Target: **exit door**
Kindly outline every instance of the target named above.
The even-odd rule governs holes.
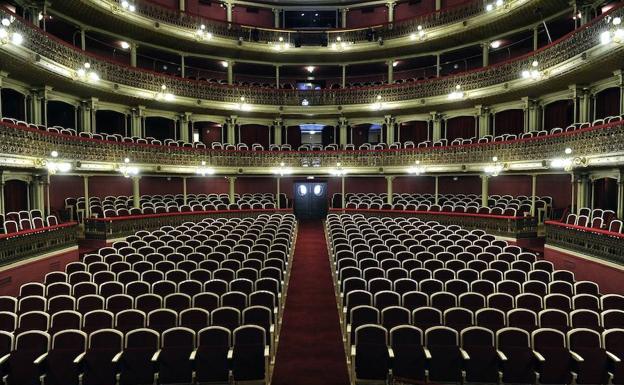
[[[326,217],[328,211],[327,190],[327,182],[309,182],[294,182],[294,210],[295,214],[298,219],[321,219]]]

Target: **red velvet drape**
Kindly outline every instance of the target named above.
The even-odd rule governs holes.
[[[15,212],[28,209],[28,186],[27,182],[22,181],[18,180],[10,180],[5,182],[4,189],[5,212]]]
[[[200,141],[208,145],[209,145],[213,142],[223,142],[222,133],[222,128],[219,124],[211,122],[195,122],[194,125],[195,130],[197,130],[199,134]]]
[[[619,88],[613,87],[615,88],[609,88],[602,91],[595,95],[596,101],[596,119],[604,118],[610,116],[615,116],[620,115],[620,92]]]
[[[159,140],[163,141],[166,139],[174,139],[175,135],[175,121],[173,120],[161,117],[147,117],[145,120],[145,132],[146,136],[153,137]]]
[[[289,126],[287,129],[287,139],[284,143],[290,144],[293,149],[297,149],[301,144],[301,131],[300,126]]]
[[[446,120],[446,137],[449,142],[457,138],[463,138],[467,139],[476,136],[475,127],[476,129],[476,120],[474,116],[460,116]]]
[[[351,127],[352,142],[356,148],[363,144],[368,142],[369,132],[371,124],[362,124],[356,125]]]
[[[499,112],[495,115],[494,119],[495,125],[494,129],[494,133],[496,136],[506,134],[513,134],[517,135],[522,133],[524,129],[524,111],[520,109],[513,109]]]
[[[573,100],[560,100],[546,105],[543,112],[544,114],[544,125],[543,129],[550,130],[557,127],[564,128],[573,123],[574,123],[574,105]]]
[[[605,178],[594,181],[594,207],[602,209],[609,209],[615,211],[617,210],[617,180],[610,178]]]
[[[258,143],[262,145],[266,148],[268,148],[270,139],[269,138],[270,134],[269,127],[261,125],[253,124],[246,125],[242,125],[240,128],[240,138],[239,142],[244,143],[250,146],[255,143]]]
[[[403,123],[399,126],[400,134],[400,141],[403,143],[407,141],[412,141],[415,143],[426,141],[428,138],[428,122],[424,121],[412,121]]]

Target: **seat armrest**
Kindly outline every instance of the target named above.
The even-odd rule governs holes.
[[[34,364],[38,365],[42,364],[47,357],[48,353],[44,353],[34,360]]]
[[[427,360],[431,360],[432,358],[432,357],[431,353],[427,347],[423,347],[423,352],[424,350],[425,357]]]
[[[545,362],[545,359],[538,351],[534,350],[532,351],[534,355],[539,362]]]
[[[232,360],[233,358],[233,348],[230,348],[228,351],[227,358],[228,360]]]
[[[265,345],[264,352],[264,357],[269,357],[270,355],[270,347],[269,345]]]
[[[501,361],[507,361],[508,359],[504,353],[500,350],[497,349],[496,351],[498,356]]]
[[[10,356],[10,354],[8,354],[4,355],[4,356],[0,358],[0,365],[2,365],[6,362],[7,362]]]
[[[123,351],[118,352],[114,357],[113,356],[112,363],[118,363],[120,360],[123,354]]]
[[[470,360],[470,357],[467,351],[466,351],[462,348],[460,348],[460,352],[462,356],[463,359],[466,360]]]
[[[355,345],[352,345],[351,348],[350,354],[353,359],[356,355],[356,349]]]
[[[388,355],[390,359],[394,359],[395,357],[393,349],[390,347],[388,347]]]
[[[194,361],[196,357],[197,353],[197,349],[194,349],[191,353],[189,357],[189,360]]]
[[[577,353],[571,350],[570,349],[570,354],[573,359],[577,362],[584,362],[584,359]]]
[[[157,362],[160,354],[161,352],[161,351],[159,348],[154,354],[151,359],[151,362]]]
[[[612,362],[616,363],[620,363],[621,361],[619,357],[618,357],[614,354],[608,351],[605,351],[607,356]],[[2,361],[0,358],[0,363],[1,365]]]
[[[75,364],[79,364],[84,358],[86,354],[85,352],[81,352],[74,360],[73,363]]]

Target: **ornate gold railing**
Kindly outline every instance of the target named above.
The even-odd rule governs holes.
[[[0,235],[0,266],[5,265],[31,257],[74,246],[76,246],[77,223],[67,223],[55,226],[9,234],[4,234]]]
[[[407,36],[412,33],[418,33],[418,25],[424,30],[466,20],[468,18],[485,12],[485,3],[481,0],[468,0],[459,4],[404,20],[352,29],[334,29],[318,31],[266,28],[249,25],[244,25],[226,21],[207,18],[187,12],[183,12],[146,1],[139,1],[136,5],[136,13],[156,21],[188,29],[195,33],[201,25],[206,25],[206,31],[212,33],[216,37],[237,39],[241,37],[247,41],[252,41],[264,43],[275,42],[281,37],[288,41],[293,42],[295,34],[311,35],[319,41],[325,36],[331,43],[338,35],[345,41],[357,43],[367,41],[367,34],[370,28],[379,36],[388,39]]]
[[[485,231],[489,234],[510,238],[516,240],[520,239],[533,238],[537,237],[537,225],[535,217],[518,217],[480,214],[441,212],[413,211],[391,210],[331,209],[331,213],[337,213],[360,214],[367,216],[402,217],[417,217],[423,221],[435,221],[443,225],[457,225],[469,230],[476,229],[480,229]]]
[[[462,165],[491,163],[494,156],[501,163],[528,161],[544,162],[543,167],[549,166],[548,160],[562,157],[566,148],[573,148],[578,164],[583,164],[585,155],[620,154],[624,151],[624,122],[615,122],[610,124],[557,134],[509,141],[453,146],[394,150],[320,151],[235,151],[174,147],[105,141],[47,132],[0,122],[0,154],[47,159],[52,150],[58,151],[60,158],[74,161],[77,169],[80,161],[120,163],[128,156],[133,163],[140,164],[199,167],[203,160],[210,167],[267,167],[266,172],[282,163],[289,167],[335,167],[338,162],[343,167],[408,167],[419,161],[422,166],[433,165]]]
[[[89,218],[85,220],[85,238],[95,240],[109,240],[127,236],[141,230],[151,231],[156,230],[165,225],[176,226],[186,222],[198,222],[207,217],[230,218],[235,218],[256,217],[261,214],[292,213],[291,209],[275,209],[271,210],[239,210],[169,213],[107,218]]]
[[[447,95],[459,84],[464,92],[505,83],[519,78],[522,70],[529,68],[534,61],[538,62],[540,68],[550,68],[585,52],[599,43],[600,33],[608,28],[604,20],[605,14],[546,47],[527,55],[502,63],[456,75],[410,83],[362,88],[307,90],[268,89],[244,86],[231,86],[217,85],[201,81],[179,78],[121,64],[82,51],[42,31],[31,24],[17,18],[12,27],[20,31],[24,36],[24,46],[37,54],[69,68],[77,69],[82,67],[85,62],[89,62],[92,68],[102,79],[115,83],[157,93],[161,91],[162,84],[166,85],[168,92],[180,97],[231,103],[240,103],[240,98],[244,96],[247,103],[258,105],[285,106],[299,106],[305,98],[311,106],[328,105],[345,105],[374,103],[379,96],[385,102],[395,102]],[[624,11],[621,5],[609,11],[610,16],[624,16]],[[4,9],[0,9],[0,17],[15,16]]]
[[[578,226],[552,221],[545,222],[546,236],[546,245],[552,245],[611,262],[624,265],[624,234],[614,233],[608,231]]]

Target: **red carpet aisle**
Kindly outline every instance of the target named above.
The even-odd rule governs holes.
[[[347,385],[349,381],[338,316],[323,227],[321,221],[312,221],[308,222],[300,222],[283,321],[272,384],[277,385]]]

